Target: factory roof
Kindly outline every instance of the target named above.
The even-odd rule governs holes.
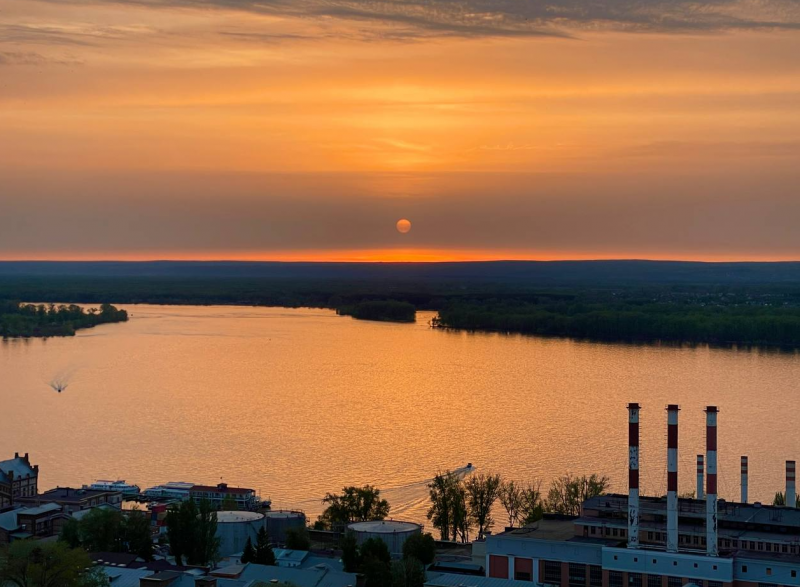
[[[743,503],[718,500],[718,514],[720,522],[751,524],[759,525],[800,527],[800,509],[782,506],[764,505],[760,503]],[[609,494],[590,498],[583,503],[583,511],[589,510],[614,511],[627,515],[627,495],[617,494]],[[706,500],[682,498],[678,500],[679,516],[690,516],[705,517]],[[641,496],[640,501],[640,510],[642,514],[663,511],[666,516],[666,497],[651,497]]]
[[[102,568],[110,580],[111,587],[139,587],[141,578],[152,576],[153,572],[145,569],[130,569],[104,565]]]
[[[520,585],[520,581],[505,579],[456,574],[436,573],[428,573],[427,581],[424,583],[425,587],[515,587]],[[534,585],[531,582],[526,584]]]
[[[356,574],[339,572],[324,568],[317,568],[303,569],[251,564],[247,564],[243,572],[236,578],[245,580],[269,583],[274,580],[289,583],[298,587],[347,587],[356,585]],[[216,570],[212,575],[217,576]]]
[[[494,537],[556,541],[566,541],[588,543],[602,545],[617,545],[621,540],[617,538],[613,539],[598,537],[575,536],[575,524],[578,519],[567,516],[555,516],[545,515],[544,519],[538,521],[519,528],[509,529],[502,533],[493,535]]]

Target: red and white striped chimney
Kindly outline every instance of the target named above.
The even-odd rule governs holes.
[[[796,465],[795,461],[786,461],[786,482],[785,503],[786,507],[792,508],[796,507]]]
[[[697,499],[702,500],[704,496],[704,455],[700,454],[697,457],[697,486],[696,495]]]
[[[748,503],[748,456],[741,456],[741,503]]]
[[[629,485],[628,508],[628,548],[639,548],[639,413],[640,407],[638,403],[628,403],[629,419]]]
[[[666,548],[668,552],[677,552],[678,548],[678,419],[679,405],[668,405],[667,410],[668,431],[667,438],[667,532]]]
[[[706,411],[706,456],[707,463],[706,496],[706,530],[707,554],[711,556],[718,556],[717,499],[717,420],[718,410],[716,406],[707,406]]]

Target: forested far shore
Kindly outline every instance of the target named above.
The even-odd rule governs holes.
[[[0,338],[68,336],[74,336],[77,330],[107,323],[128,321],[128,313],[109,304],[103,304],[98,308],[85,309],[77,305],[31,304],[0,300]]]
[[[388,300],[382,301],[365,301],[336,308],[337,313],[341,315],[348,315],[357,319],[377,321],[400,322],[414,322],[416,315],[416,307],[412,304],[404,301]]]
[[[118,304],[225,305],[326,308],[365,320],[412,321],[418,309],[439,312],[432,324],[439,328],[565,337],[601,341],[657,342],[731,344],[773,347],[800,348],[800,283],[737,285],[674,284],[670,285],[545,287],[529,285],[460,281],[427,281],[416,283],[407,281],[326,279],[308,280],[245,278],[42,276],[0,277],[0,298],[96,304],[110,300]],[[15,323],[13,335],[55,335],[35,322]],[[79,329],[103,316],[83,316],[84,324],[72,326]],[[45,334],[32,333],[35,326]]]

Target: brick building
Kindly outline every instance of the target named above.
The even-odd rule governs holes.
[[[11,486],[11,501],[13,502],[22,497],[26,497],[35,496],[38,491],[38,474],[39,470],[38,465],[31,465],[28,452],[21,456],[16,452],[14,458],[2,461],[0,461],[0,472],[8,478]],[[0,488],[0,501],[2,501],[2,488]],[[2,475],[0,475],[0,485],[2,485]]]

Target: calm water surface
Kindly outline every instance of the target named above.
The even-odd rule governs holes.
[[[263,308],[129,306],[129,323],[101,326],[72,338],[0,342],[0,453],[29,452],[40,466],[42,486],[78,485],[102,478],[122,478],[145,487],[172,480],[254,486],[277,507],[299,507],[316,516],[321,496],[346,484],[372,483],[384,489],[396,517],[423,521],[427,501],[425,483],[437,470],[456,469],[468,462],[517,480],[549,479],[564,472],[608,474],[615,489],[625,490],[627,401],[642,403],[642,479],[645,491],[661,492],[665,484],[666,403],[681,404],[680,468],[681,492],[695,488],[694,457],[704,447],[704,405],[719,405],[720,496],[738,499],[739,455],[750,455],[750,498],[768,500],[783,484],[783,461],[800,458],[798,426],[800,359],[797,355],[717,349],[596,344],[557,339],[435,331],[426,325],[432,314],[421,313],[416,324],[392,324],[357,321],[328,311]],[[47,385],[55,376],[69,380],[68,390],[59,395]]]

